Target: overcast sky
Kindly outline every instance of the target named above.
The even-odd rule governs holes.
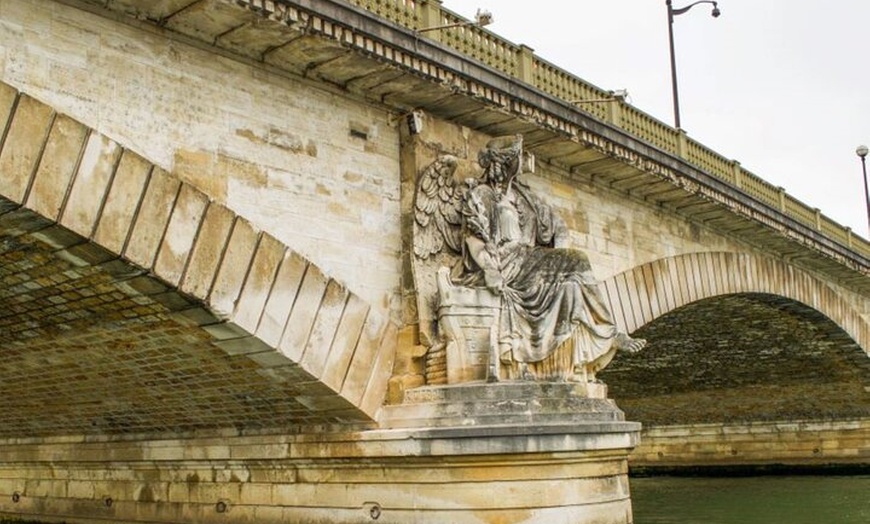
[[[857,145],[870,143],[870,0],[720,0],[721,17],[711,18],[711,5],[702,4],[675,18],[674,27],[682,127],[695,139],[728,158],[739,160],[742,166],[838,222],[867,237],[868,227],[861,164],[855,152]],[[488,29],[513,42],[531,46],[539,56],[604,89],[628,89],[632,105],[673,126],[666,0],[444,0],[444,7],[471,19],[479,7],[492,11],[495,21]],[[674,0],[674,7],[683,7],[692,1]]]

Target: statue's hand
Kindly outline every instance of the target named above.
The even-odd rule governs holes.
[[[504,290],[504,280],[502,276],[498,271],[492,270],[484,270],[484,281],[488,289],[497,295],[501,295]]]

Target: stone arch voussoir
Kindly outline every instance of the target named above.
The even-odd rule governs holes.
[[[130,267],[126,275],[137,275],[139,292],[159,298],[179,321],[209,331],[214,344],[233,355],[244,354],[260,366],[264,377],[281,375],[282,370],[301,369],[372,419],[384,400],[396,347],[397,329],[388,318],[271,235],[264,232],[193,187],[116,142],[10,86],[0,84],[0,233],[18,235],[37,233],[63,256],[79,265],[114,263]],[[319,410],[316,402],[310,402],[313,411]]]
[[[870,327],[859,311],[822,280],[807,272],[776,259],[745,253],[721,252],[703,252],[686,254],[657,260],[615,275],[604,281],[603,285],[618,325],[630,333],[661,316],[684,305],[715,296],[740,293],[762,293],[781,296],[797,301],[822,313],[847,333],[866,352],[870,353]]]

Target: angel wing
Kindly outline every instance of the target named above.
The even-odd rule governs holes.
[[[468,186],[455,180],[454,176],[458,162],[457,158],[449,155],[443,155],[427,167],[419,177],[415,197],[415,227],[414,250],[417,257],[426,259],[442,251],[445,245],[456,253],[460,253],[462,240],[461,229],[462,217],[460,211],[461,200]]]

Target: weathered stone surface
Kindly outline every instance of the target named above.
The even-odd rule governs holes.
[[[194,296],[206,297],[210,292],[233,225],[234,215],[224,206],[212,203],[207,209],[191,252],[187,268],[180,286],[182,290]]]
[[[238,217],[234,223],[233,228],[209,297],[209,306],[217,315],[229,318],[233,312],[243,284],[248,273],[259,239],[259,234],[248,221]]]
[[[279,345],[299,291],[300,285],[305,275],[308,266],[307,262],[294,252],[286,251],[276,276],[256,332],[258,337],[275,347]]]
[[[98,133],[90,133],[80,163],[67,199],[67,203],[60,219],[61,224],[83,236],[89,238],[92,234],[102,207],[103,202],[122,151],[119,145],[105,136]]]
[[[56,220],[60,212],[72,178],[77,168],[84,143],[88,136],[88,128],[64,115],[59,115],[54,121],[25,205],[49,219]]]
[[[153,166],[140,156],[128,151],[124,151],[106,198],[100,217],[93,236],[94,241],[117,254],[121,254],[126,246],[129,232],[135,218]]]
[[[388,321],[379,315],[370,313],[365,322],[354,352],[348,372],[342,385],[341,395],[356,402],[361,401],[368,385],[372,374],[372,369],[364,363],[375,361],[378,356],[380,347],[388,328]]]
[[[320,376],[323,383],[336,391],[341,391],[343,383],[347,374],[354,352],[361,335],[362,330],[370,309],[368,305],[356,296],[351,295],[348,300],[329,352],[324,371]]]
[[[252,13],[222,2],[218,19],[191,0],[90,2],[91,11],[73,9],[69,2],[4,1],[1,26],[12,37],[1,42],[2,79],[145,156],[154,170],[167,169],[221,204],[191,196],[189,211],[156,212],[154,230],[180,233],[161,267],[166,237],[154,265],[163,283],[116,256],[125,249],[147,266],[158,248],[152,236],[145,250],[135,239],[150,195],[118,171],[106,197],[116,153],[90,139],[66,206],[105,212],[78,215],[75,232],[98,241],[84,244],[6,196],[0,201],[0,335],[5,350],[0,379],[21,408],[2,412],[3,451],[16,473],[0,467],[0,489],[22,489],[42,502],[12,507],[10,497],[0,498],[0,513],[38,510],[91,519],[106,495],[114,497],[113,518],[176,522],[213,520],[216,499],[228,499],[230,518],[250,521],[367,520],[383,492],[387,492],[384,520],[445,522],[460,505],[473,506],[497,520],[607,520],[590,503],[630,521],[625,452],[636,441],[608,424],[551,426],[530,437],[527,431],[450,427],[437,430],[335,431],[337,425],[364,424],[381,407],[391,369],[414,378],[419,352],[395,346],[413,343],[414,308],[403,308],[400,291],[415,294],[402,269],[399,143],[417,141],[429,162],[442,146],[466,161],[490,138],[484,133],[528,131],[545,163],[527,182],[547,197],[569,225],[568,246],[587,252],[624,327],[639,328],[680,306],[732,290],[775,292],[825,312],[857,341],[866,341],[866,288],[835,279],[854,271],[785,237],[770,248],[784,265],[818,264],[807,271],[830,281],[826,289],[776,264],[750,264],[733,274],[716,268],[716,256],[646,266],[666,257],[706,251],[737,252],[753,259],[769,248],[710,222],[643,201],[648,181],[658,189],[685,178],[682,163],[640,144],[629,148],[607,128],[602,136],[560,117],[513,97],[514,89],[481,91],[472,97],[460,91],[474,79],[429,81],[423,69],[442,70],[410,53],[397,55],[401,67],[381,64],[352,84],[375,88],[352,98],[315,86],[319,79],[366,73],[359,63],[346,67],[354,45],[369,45],[365,65],[384,52],[384,40],[357,39],[354,28],[305,17],[306,36],[271,59],[309,77],[304,80],[215,53],[209,46],[165,36],[172,26],[194,37],[232,35],[223,14],[237,8],[243,21]],[[0,192],[29,186],[50,129],[15,117],[5,141],[20,144],[23,157],[13,162],[4,146],[0,161],[31,168],[0,172]],[[267,298],[263,294],[278,253],[256,273],[251,235],[230,240],[238,216],[287,248]],[[428,135],[400,137],[391,102],[436,104],[438,115],[460,115],[454,123],[427,118]],[[559,509],[511,512],[495,506],[487,483],[504,493],[519,489],[524,504],[548,503]],[[92,14],[107,6],[143,15],[132,25]],[[100,182],[77,185],[89,155]],[[88,466],[111,460],[113,477],[102,477]],[[202,301],[212,297],[223,318],[238,319],[219,323]],[[344,309],[323,297],[341,295],[335,281],[347,288]],[[322,510],[280,507],[299,500],[319,504]],[[282,348],[320,376],[320,380],[273,347],[283,342]],[[781,287],[759,288],[764,273],[784,282]],[[281,43],[271,29],[261,52]],[[666,360],[652,378],[668,381]],[[676,276],[660,281],[653,266]],[[446,414],[458,419],[473,403]],[[674,203],[688,193],[674,184]],[[149,441],[156,431],[174,438]],[[141,28],[159,19],[160,31]],[[317,50],[319,33],[331,40]],[[397,354],[410,360],[393,366]],[[391,93],[405,85],[419,89]]]
[[[187,184],[182,183],[178,195],[175,205],[154,265],[154,272],[169,283],[176,286],[180,283],[183,274],[208,203],[207,196]]]
[[[167,227],[179,190],[180,182],[170,174],[160,169],[154,169],[152,173],[123,256],[143,268],[150,269],[153,264]]]
[[[271,292],[278,268],[285,256],[286,247],[268,234],[263,234],[257,246],[257,250],[255,254],[232,318],[233,322],[250,333],[256,333],[266,304]]]
[[[0,189],[0,195],[16,203],[22,203],[27,195],[33,175],[38,165],[47,136],[54,118],[54,111],[48,106],[26,95],[20,97],[3,144],[3,149],[0,153],[0,172],[14,174]]]
[[[4,442],[5,455],[31,472],[45,471],[48,463],[41,457],[54,457],[52,478],[33,482],[16,470],[0,468],[0,485],[27,495],[16,505],[9,496],[0,502],[0,511],[13,514],[30,509],[33,499],[40,498],[65,514],[93,518],[94,507],[105,507],[106,496],[112,498],[111,516],[116,519],[169,521],[212,518],[217,501],[225,501],[231,517],[263,523],[302,522],[314,518],[338,523],[377,519],[419,523],[479,522],[481,513],[496,521],[526,520],[621,523],[631,522],[625,453],[612,446],[632,432],[625,423],[623,429],[610,428],[605,437],[579,430],[567,435],[521,436],[509,433],[465,427],[460,438],[411,430],[247,436],[236,430],[206,432],[196,437],[167,440],[139,440],[128,442],[35,441],[25,444]],[[77,466],[83,461],[101,461],[111,456],[113,470],[104,475]],[[461,456],[461,460],[444,460],[423,456],[422,449],[431,449],[436,456]],[[535,448],[536,452],[508,454],[486,450]],[[512,505],[492,496],[493,490],[512,494]],[[353,468],[342,467],[349,459],[358,462]]]
[[[318,307],[321,303],[328,284],[328,279],[319,268],[309,264],[302,281],[283,335],[279,344],[281,351],[291,360],[298,363],[303,354],[316,318]]]
[[[323,295],[318,312],[301,359],[301,365],[314,376],[320,378],[324,371],[329,354],[333,344],[338,326],[342,318],[348,298],[348,293],[346,289],[334,280],[330,280]]]

